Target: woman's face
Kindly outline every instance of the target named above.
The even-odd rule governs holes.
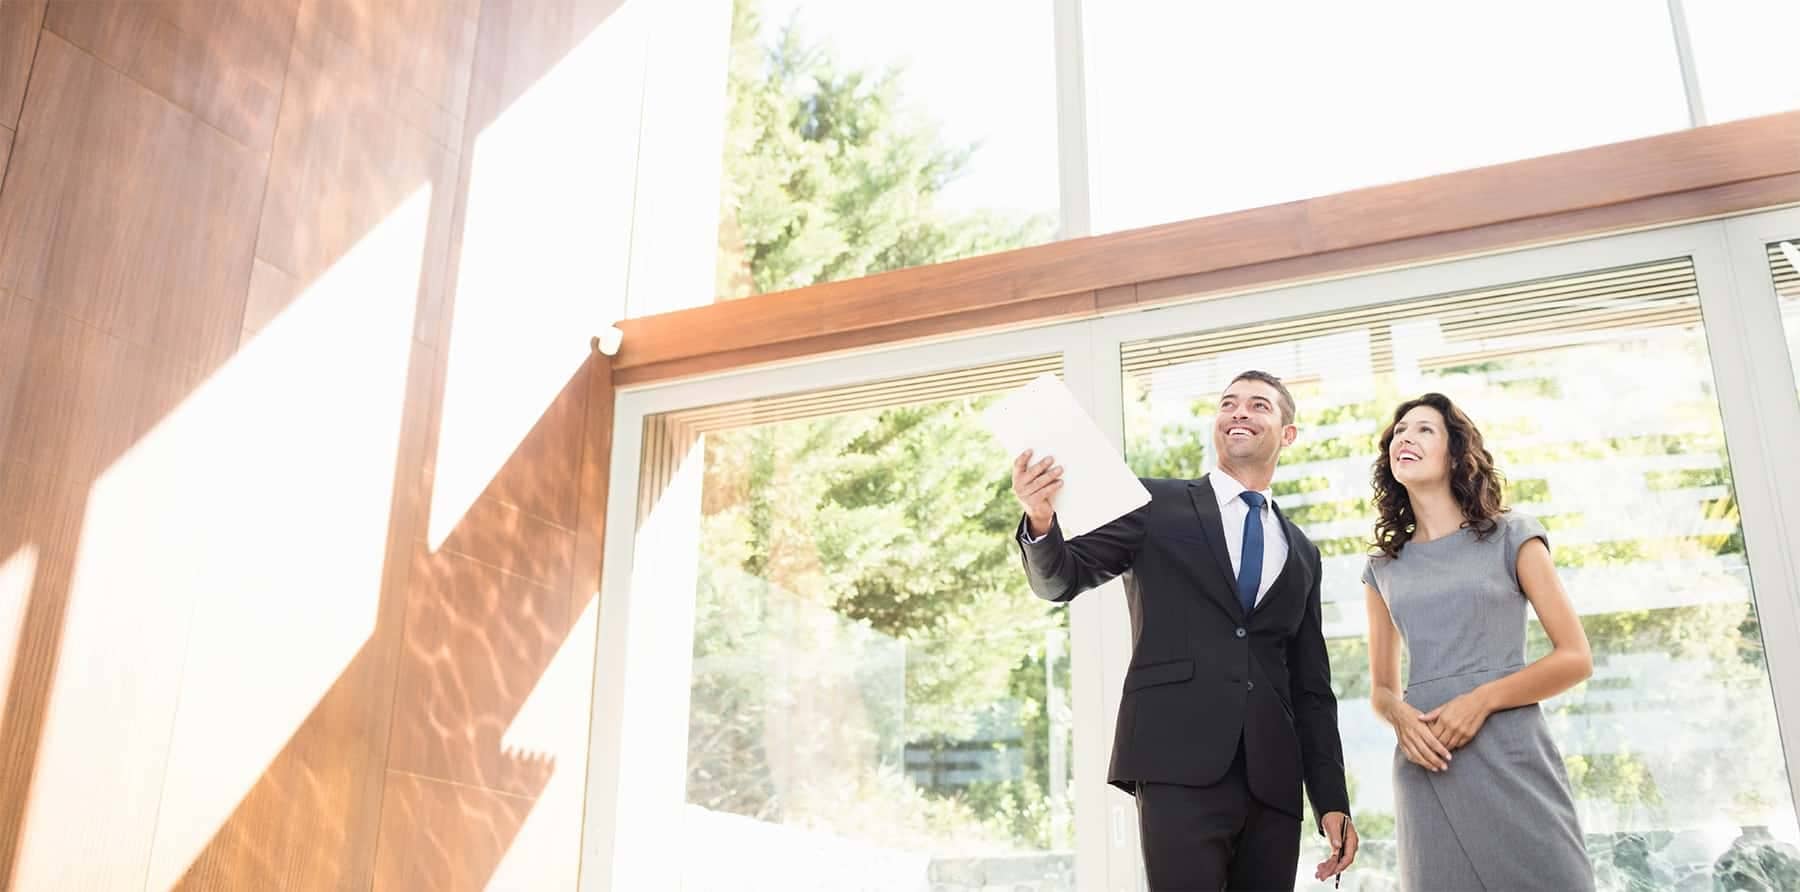
[[[1450,441],[1443,416],[1437,409],[1427,405],[1419,405],[1409,410],[1395,425],[1387,456],[1393,477],[1409,489],[1438,482],[1448,477],[1450,457]]]

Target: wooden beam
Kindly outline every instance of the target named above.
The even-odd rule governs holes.
[[[1261,208],[875,275],[620,322],[625,341],[613,364],[615,384],[623,386],[959,332],[1092,315],[1119,309],[1324,277],[1800,202],[1800,110]]]

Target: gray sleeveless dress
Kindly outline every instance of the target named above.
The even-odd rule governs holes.
[[[1592,890],[1594,885],[1563,762],[1538,705],[1493,713],[1469,743],[1457,750],[1447,771],[1434,774],[1410,762],[1396,745],[1393,759],[1397,848],[1401,886],[1408,890]],[[1524,665],[1527,601],[1517,580],[1516,559],[1521,546],[1533,537],[1549,542],[1543,527],[1531,516],[1507,512],[1484,542],[1467,528],[1436,540],[1405,545],[1398,558],[1372,557],[1363,578],[1381,593],[1411,658],[1404,700],[1425,713],[1488,681],[1510,674]]]

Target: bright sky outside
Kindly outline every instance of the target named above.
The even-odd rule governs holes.
[[[1095,231],[1107,231],[1228,211],[1666,132],[1687,126],[1688,114],[1666,0],[1516,0],[1504,5],[1404,0],[1379,4],[1206,4],[1171,0],[1107,0],[1084,5]],[[942,125],[946,139],[981,144],[967,174],[942,197],[949,207],[1032,211],[1054,208],[1057,198],[1056,92],[1050,0],[920,0],[900,6],[857,0],[761,0],[767,27],[777,27],[797,11],[805,30],[831,44],[845,62],[874,67],[903,62],[907,94]],[[1800,4],[1789,0],[1707,0],[1686,5],[1709,118],[1713,122],[1800,106]]]
[[[1793,0],[1687,0],[1684,8],[1704,96],[1703,102],[1708,122],[1716,123],[1800,107],[1800,3]]]
[[[1033,212],[1055,209],[1058,199],[1058,163],[1053,22],[1049,0],[916,0],[903,4],[875,3],[870,0],[760,0],[766,34],[776,33],[797,10],[804,33],[833,47],[841,63],[877,69],[896,63],[907,67],[903,83],[909,97],[939,124],[951,144],[981,144],[965,175],[940,197],[946,206],[955,210],[988,209]]]

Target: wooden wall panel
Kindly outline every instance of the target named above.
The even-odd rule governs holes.
[[[480,0],[313,0],[320,24],[381,68],[412,95],[399,98],[401,108],[429,106],[459,121],[438,131],[444,145],[453,147],[460,144],[460,120],[466,109],[481,6]]]
[[[50,0],[44,28],[87,51],[241,143],[258,151],[267,151],[276,125],[298,0]]]
[[[256,256],[262,265],[253,282],[254,324],[258,328],[277,317],[305,285],[317,280],[409,199],[423,191],[430,192],[431,214],[415,326],[436,324],[449,237],[450,215],[457,191],[457,154],[439,143],[433,131],[449,127],[454,116],[437,110],[424,122],[403,113],[408,89],[325,26],[310,0],[301,8],[279,128],[276,134]]]
[[[27,603],[8,605],[13,621],[5,632],[13,637],[0,643],[9,674],[4,691],[4,715],[0,717],[0,866],[0,879],[14,875],[30,780],[40,750],[39,739],[55,661],[56,633],[61,627],[68,581],[81,525],[84,486],[54,468],[40,468],[13,461],[0,462],[0,529],[0,561],[9,563],[23,556],[32,566],[31,578],[21,584]]]
[[[520,509],[530,515],[547,521],[562,530],[571,531],[576,527],[580,489],[573,483],[578,479],[584,431],[584,415],[588,408],[586,376],[571,369],[572,376],[533,429],[526,435],[511,458],[495,476],[483,496]]]
[[[16,129],[45,13],[46,0],[0,0],[0,126]]]
[[[6,458],[0,501],[10,522],[0,534],[0,549],[35,552],[37,573],[6,647],[17,657],[7,690],[4,769],[0,779],[0,873],[27,887],[51,883],[141,884],[143,858],[155,829],[158,770],[165,756],[181,651],[165,642],[146,642],[161,657],[148,663],[109,661],[92,649],[103,642],[67,629],[72,610],[92,611],[106,596],[155,597],[153,579],[137,592],[89,592],[85,604],[71,604],[78,543],[89,524],[89,492],[96,478],[149,430],[201,377],[199,366],[221,363],[234,346],[243,293],[232,281],[248,253],[262,178],[257,157],[54,35],[43,35],[7,187],[0,191],[0,291],[7,303],[0,455]],[[68,694],[50,721],[49,700],[58,689]],[[106,690],[117,699],[101,702],[86,693]],[[156,633],[121,617],[121,628]],[[166,616],[181,616],[179,604],[167,604]]]
[[[407,892],[427,889],[448,892],[477,892],[487,887],[487,877],[505,854],[534,804],[530,799],[408,774],[400,771],[390,771],[382,811],[381,836],[392,843],[383,846],[376,867],[373,886],[374,892]]]
[[[539,794],[548,778],[548,767],[505,751],[501,740],[569,631],[566,589],[556,592],[460,555],[440,551],[415,568],[408,613],[389,764],[391,769],[527,797]]]
[[[100,330],[198,362],[216,366],[236,348],[263,178],[261,158],[52,34],[43,35],[30,101],[21,120],[21,132],[0,210],[0,289],[15,291]]]
[[[556,8],[494,0],[487,75],[473,74],[482,0],[0,0],[0,561],[29,556],[26,590],[0,611],[0,664],[6,667],[0,795],[0,885],[197,888],[474,888],[531,875],[530,889],[573,885],[580,809],[592,654],[591,597],[574,597],[576,550],[600,551],[593,519],[604,514],[606,424],[595,425],[588,404],[608,418],[611,384],[583,365],[444,543],[434,551],[424,537],[446,366],[454,249],[466,217],[464,152],[481,130],[468,124],[473,85],[484,82],[481,125],[500,116],[619,4],[562,1]],[[96,494],[156,436],[195,436],[197,416],[239,403],[238,419],[312,417],[328,405],[251,406],[246,367],[289,390],[346,360],[338,333],[359,319],[318,317],[320,301],[343,306],[343,269],[410,265],[417,271],[411,328],[392,351],[405,375],[397,449],[359,458],[394,462],[371,631],[222,818],[193,812],[196,753],[243,730],[192,717],[189,704],[231,702],[211,654],[183,651],[231,643],[235,607],[268,595],[252,590],[185,595],[179,568],[160,568],[131,587],[80,582],[106,564],[119,530],[94,539]],[[293,527],[281,504],[163,521],[199,537]],[[84,712],[85,733],[71,737],[65,702],[47,704],[68,679],[121,695],[115,728]],[[305,537],[283,534],[263,569],[341,559],[309,551]],[[108,604],[121,607],[112,623],[143,638],[120,654],[95,651],[94,622],[107,623]],[[392,226],[423,228],[423,248],[386,258]],[[26,805],[46,776],[61,794],[37,812]],[[372,526],[364,499],[331,524]],[[221,504],[219,480],[194,480],[189,493]],[[155,502],[114,496],[109,510],[155,511]],[[466,736],[454,740],[418,723],[446,718]],[[360,288],[349,286],[374,311],[396,297]],[[527,874],[511,837],[529,833]],[[267,473],[280,476],[295,460],[271,455]],[[87,623],[69,646],[71,616]]]
[[[577,868],[591,676],[599,542],[595,519],[603,517],[612,389],[602,361],[593,357],[568,371],[564,386],[440,544],[422,538],[410,593],[376,875],[378,889],[572,888]],[[481,134],[620,7],[618,0],[553,0],[547,3],[488,0],[483,5],[460,162],[462,183],[453,219],[443,302],[435,329],[421,322],[420,339],[442,350],[435,406],[442,413],[449,353],[469,346],[452,338],[460,303],[511,299],[505,294],[463,294],[458,274],[469,220],[468,192],[474,175],[495,176],[492,167],[474,170],[475,145]],[[430,424],[422,464],[428,493],[437,484],[436,460],[444,432]],[[505,369],[495,369],[493,379],[480,385],[495,395],[521,383]],[[529,312],[544,320],[581,307],[537,303]],[[559,174],[573,182],[590,181],[589,171],[569,170]],[[529,233],[537,222],[525,217],[506,223]],[[549,396],[534,390],[515,397],[535,403]],[[546,343],[569,333],[545,331]],[[463,305],[465,321],[480,314]],[[581,326],[572,316],[559,329]]]
[[[0,125],[0,189],[4,189],[5,176],[14,138],[14,132],[9,128]]]
[[[20,453],[43,454],[37,446],[23,443],[24,436],[48,429],[68,429],[78,425],[41,399],[17,398],[33,392],[25,388],[54,381],[59,396],[91,395],[101,374],[96,370],[27,374],[22,353],[0,359],[0,411],[0,507],[0,563],[22,558],[32,565],[31,578],[22,584],[27,603],[8,607],[13,621],[2,632],[12,637],[0,641],[0,664],[6,667],[0,714],[0,879],[10,875],[15,863],[14,843],[19,837],[51,679],[67,584],[80,532],[85,483],[75,469],[22,461]],[[5,317],[0,319],[0,345],[10,352],[46,340],[73,346],[83,334],[69,319],[52,320],[53,331],[38,332],[36,305],[0,291]]]
[[[13,409],[25,372],[25,359],[31,347],[31,336],[35,327],[36,305],[6,290],[0,290],[0,463],[9,460],[8,442],[13,421]]]
[[[137,414],[153,390],[188,373],[181,365],[153,358],[149,351],[82,323],[44,303],[16,295],[7,325],[15,331],[7,339],[25,343],[25,349],[8,419],[0,423],[0,457],[42,469],[53,469],[70,480],[89,481],[142,433],[145,423]]]
[[[414,344],[410,355],[398,454],[387,457],[397,469],[388,509],[379,597],[372,632],[320,701],[305,716],[283,748],[187,870],[178,887],[188,889],[292,888],[296,889],[365,888],[371,875],[379,836],[379,811],[386,780],[386,759],[399,649],[413,561],[420,551],[417,532],[423,516],[423,496],[417,472],[425,426],[431,422],[429,397],[436,358],[430,349]],[[296,560],[331,560],[332,555],[314,555],[297,546]]]
[[[483,0],[473,79],[470,85],[468,121],[471,135],[493,122],[547,74],[626,6],[625,0]]]
[[[0,869],[22,888],[142,883],[143,861],[155,832],[158,795],[178,686],[181,652],[163,640],[179,631],[184,604],[162,602],[167,589],[148,579],[132,590],[95,583],[97,558],[77,549],[91,537],[93,481],[146,427],[141,406],[157,391],[174,386],[190,370],[40,304],[17,298],[30,343],[7,435],[9,481],[0,497],[18,519],[0,543],[7,554],[34,548],[39,568],[17,637],[3,731],[7,749],[0,774]],[[136,605],[114,614],[110,606]]]
[[[390,49],[402,55],[412,50],[406,38],[374,51],[331,25],[332,3],[304,0],[298,11],[278,123],[272,141],[267,191],[243,320],[244,347],[255,350],[259,338],[290,339],[298,335],[283,319],[334,295],[336,277],[367,262],[403,264],[412,282],[410,338],[392,347],[408,351],[406,393],[389,515],[380,599],[373,634],[184,877],[183,888],[364,888],[370,881],[380,840],[380,811],[388,778],[386,766],[408,597],[419,558],[427,494],[421,474],[428,428],[434,424],[441,353],[415,339],[422,328],[436,325],[459,167],[452,137],[460,130],[460,113],[423,98],[388,65]],[[414,203],[423,201],[423,253],[372,258],[367,253],[387,250],[382,232],[410,230]],[[315,331],[317,361],[336,361],[330,331]]]
[[[605,535],[613,427],[614,385],[610,361],[597,353],[590,363],[587,406],[579,480],[580,489],[571,595],[571,622],[593,602],[597,602],[603,565],[602,553]]]
[[[531,802],[530,874],[551,889],[573,882],[579,826],[586,723],[566,721],[585,715],[591,675],[593,626],[581,624],[588,597],[578,597],[572,585],[577,538],[571,518],[604,511],[573,485],[584,455],[610,446],[585,439],[596,377],[591,363],[575,371],[568,385],[442,544],[419,558],[411,588],[388,766],[396,777],[427,786],[450,782],[484,802]],[[396,825],[385,811],[377,883],[383,888],[480,888],[512,852],[511,872],[522,869],[510,847],[523,824],[499,829],[433,815]],[[446,866],[423,856],[444,851],[493,852],[491,858],[458,858]],[[417,801],[403,792],[406,809],[443,808],[441,797]],[[544,841],[562,838],[569,844],[543,852]],[[610,412],[610,387],[600,410]]]
[[[593,620],[572,592],[577,545],[598,555],[598,541],[576,535],[577,520],[603,514],[603,480],[580,480],[584,462],[606,450],[589,418],[589,399],[610,413],[610,386],[584,366],[437,550],[424,540],[449,337],[453,250],[464,222],[464,150],[480,132],[467,126],[482,0],[0,0],[0,503],[0,559],[32,558],[24,597],[0,613],[5,692],[0,798],[0,882],[198,887],[204,888],[475,888],[520,876],[512,835],[529,826],[537,889],[573,885],[586,724],[545,723],[522,709],[579,719],[588,700]],[[397,453],[372,455],[394,463],[373,629],[216,828],[205,815],[193,860],[185,861],[195,819],[194,775],[159,772],[197,742],[180,692],[203,691],[215,710],[231,696],[215,678],[183,677],[188,648],[238,629],[227,601],[192,601],[169,574],[141,577],[131,612],[148,638],[122,655],[94,652],[90,630],[73,655],[58,652],[77,591],[92,625],[96,603],[122,596],[75,579],[103,556],[78,552],[92,530],[95,486],[177,416],[193,436],[193,407],[250,398],[243,369],[293,351],[291,381],[306,381],[312,364],[347,360],[314,308],[342,297],[341,270],[411,264],[417,274],[411,327],[396,345],[405,379]],[[618,4],[562,4],[545,23],[542,6],[497,1],[482,123],[499,116]],[[121,728],[75,739],[45,724],[61,655],[85,681],[123,672]],[[31,787],[80,764],[89,782],[25,826]],[[168,518],[204,537],[224,524],[282,529],[284,504],[224,518]],[[424,228],[419,254],[377,258],[393,225]],[[334,560],[296,536],[271,563]],[[446,716],[473,735],[447,743],[429,723]],[[393,748],[402,770],[388,770],[395,716],[409,723]],[[520,744],[503,739],[510,721],[528,721]],[[373,308],[395,296],[357,291]],[[106,808],[82,797],[107,790]]]
[[[379,782],[385,778],[373,726],[381,711],[374,701],[386,682],[378,646],[366,648],[343,672],[205,847],[181,875],[173,888],[198,890],[363,888],[371,871],[378,823]],[[180,815],[167,815],[164,820],[180,820]]]
[[[257,258],[253,262],[243,322],[245,340],[268,326],[298,297],[302,286],[301,280],[267,261]]]
[[[438,549],[438,553],[464,556],[529,583],[558,592],[565,592],[570,582],[575,547],[574,534],[568,529],[492,496],[485,496],[478,499]],[[567,485],[573,479],[573,475],[560,479]],[[522,463],[509,463],[508,470]]]

